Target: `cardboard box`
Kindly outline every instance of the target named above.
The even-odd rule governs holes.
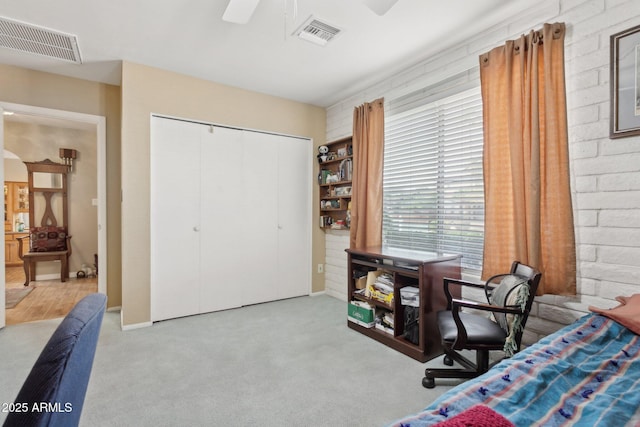
[[[419,288],[407,286],[400,289],[401,300],[401,304],[406,306],[419,307]]]
[[[375,325],[375,320],[374,309],[367,304],[363,302],[354,301],[348,304],[348,320],[355,323],[365,327],[370,328]]]
[[[369,272],[368,273],[366,282],[366,286],[372,286],[376,281],[379,276],[386,272],[383,270],[374,270]]]

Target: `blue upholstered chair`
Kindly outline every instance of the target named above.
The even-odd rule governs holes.
[[[14,408],[27,410],[10,412],[3,426],[61,426],[66,427],[78,425],[86,393],[107,298],[104,294],[95,293],[87,296],[81,300],[63,320],[47,343],[29,374],[16,398]]]

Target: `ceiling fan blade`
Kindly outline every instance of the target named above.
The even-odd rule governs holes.
[[[363,0],[366,6],[367,6],[374,12],[378,15],[381,16],[387,13],[388,11],[398,0]]]
[[[222,17],[223,20],[229,22],[239,24],[244,24],[248,23],[260,0],[230,0]]]

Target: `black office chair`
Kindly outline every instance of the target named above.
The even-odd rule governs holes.
[[[444,363],[451,367],[455,361],[462,365],[462,369],[454,368],[426,369],[422,383],[425,388],[435,388],[435,378],[473,378],[489,370],[489,350],[503,350],[508,357],[519,351],[523,332],[542,274],[534,268],[514,261],[509,273],[492,276],[483,285],[455,279],[444,279],[444,290],[448,303],[447,310],[438,312],[437,321],[445,353]],[[452,285],[465,286],[483,289],[488,303],[482,303],[453,298],[450,289]],[[475,364],[457,351],[465,349],[477,351]],[[492,313],[493,319],[484,316],[480,313],[461,312],[462,307]]]
[[[66,427],[78,425],[88,384],[107,298],[104,294],[94,293],[83,298],[61,322],[42,351],[25,381],[15,400],[15,410],[9,413],[4,423],[5,427],[20,426],[55,426]]]

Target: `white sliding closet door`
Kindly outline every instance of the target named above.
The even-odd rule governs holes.
[[[150,155],[151,159],[151,210],[150,214],[151,280],[151,317],[153,321],[189,315],[199,311],[200,268],[199,245],[199,234],[194,228],[200,224],[200,164],[198,160],[201,156],[201,129],[189,123],[159,118],[152,118]]]
[[[277,297],[281,299],[304,295],[308,295],[310,291],[311,257],[311,236],[310,225],[312,221],[311,203],[299,203],[311,194],[311,180],[299,177],[310,177],[312,173],[310,144],[308,140],[286,137],[278,137],[278,184],[277,188],[278,212],[278,277],[279,283]]]
[[[240,161],[244,151],[242,133],[232,129],[192,124],[206,129],[203,139],[201,155],[201,194],[200,245],[201,274],[200,312],[209,312],[241,306],[242,302],[240,272],[245,268],[242,264],[242,258],[238,256],[238,248],[236,240],[238,230],[243,224],[241,209],[243,194],[237,187],[242,180],[242,166]]]
[[[309,294],[311,289],[311,207],[312,157],[310,140],[266,133],[153,117],[151,139],[151,237],[152,321],[167,319]]]
[[[238,241],[243,253],[244,266],[241,270],[243,289],[243,305],[249,305],[278,299],[277,294],[278,279],[277,274],[278,248],[277,244],[278,234],[278,211],[277,188],[279,184],[277,173],[278,147],[269,134],[243,131],[244,155],[242,159],[243,169],[243,177],[240,188],[243,195],[243,202],[241,206],[243,222],[237,229]]]

